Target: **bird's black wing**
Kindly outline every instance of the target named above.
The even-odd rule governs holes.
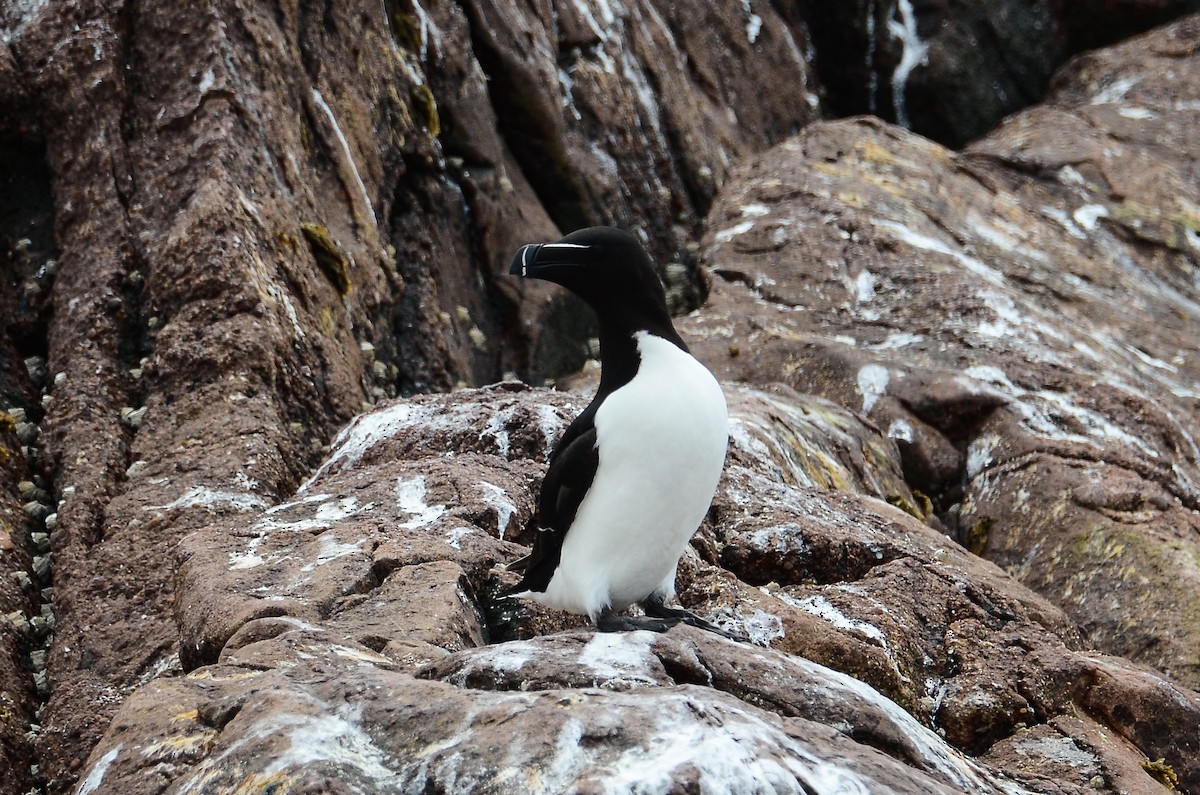
[[[597,435],[592,419],[594,412],[586,410],[567,430],[552,454],[547,473],[543,481],[539,501],[540,524],[531,553],[527,558],[508,568],[518,570],[523,562],[524,578],[509,592],[545,591],[558,565],[563,541],[575,518],[576,513],[594,478],[599,458],[596,446]]]

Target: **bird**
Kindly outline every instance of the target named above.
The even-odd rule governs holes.
[[[595,311],[599,327],[601,377],[594,399],[565,430],[551,454],[538,499],[539,526],[530,554],[507,567],[524,575],[506,594],[586,617],[601,631],[651,630],[663,632],[681,622],[737,640],[743,640],[684,609],[667,605],[674,598],[677,564],[709,509],[722,473],[730,433],[724,392],[711,372],[693,357],[671,321],[663,285],[648,254],[634,235],[612,226],[577,229],[556,242],[523,245],[512,259],[509,274],[555,283],[575,294]],[[634,604],[641,606],[644,616],[620,615]]]

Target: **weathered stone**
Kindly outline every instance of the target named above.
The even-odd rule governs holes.
[[[12,338],[34,326],[33,314],[17,292],[20,282],[29,276],[33,254],[25,244],[18,251],[8,236],[27,240],[29,216],[36,215],[36,199],[31,196],[24,213],[18,211],[20,178],[0,178],[0,273],[5,277],[0,279],[0,794],[23,795],[37,785],[30,768],[36,761],[31,735],[38,704],[29,656],[37,644],[29,620],[38,614],[37,589],[32,578],[37,523],[25,506],[31,501],[38,507],[46,495],[34,482],[18,434],[19,427],[30,425],[24,407],[37,392],[21,356],[12,344]],[[0,79],[9,81],[0,94],[12,91],[11,55],[5,46],[0,46]],[[5,119],[0,126],[6,128],[11,120]]]
[[[1068,3],[1043,0],[1008,0],[980,4],[961,0],[888,0],[850,4],[804,0],[793,24],[805,24],[811,31],[816,63],[829,109],[836,115],[875,114],[956,149],[980,137],[1007,115],[1040,101],[1053,74],[1074,53],[1113,43],[1200,8],[1198,0],[1080,0]]]
[[[733,182],[715,209],[705,257],[716,277],[709,310],[685,324],[694,348],[724,377],[763,382],[779,380],[861,411],[898,442],[911,485],[931,498],[938,517],[963,543],[999,562],[1067,609],[1099,647],[1149,663],[1193,685],[1197,655],[1195,547],[1200,466],[1194,411],[1199,341],[1194,332],[1200,311],[1190,277],[1200,246],[1189,243],[1186,187],[1196,161],[1177,113],[1147,109],[1162,129],[1110,139],[1101,126],[1107,103],[1072,98],[1084,90],[1063,76],[1060,104],[1019,117],[961,156],[868,120],[811,126],[802,136],[764,156]],[[1080,77],[1118,69],[1150,100],[1184,104],[1200,83],[1178,55],[1195,42],[1196,19],[1189,19],[1133,45],[1079,60]],[[1081,114],[1104,142],[1077,144],[1085,123],[1053,124]],[[1130,205],[1161,221],[1156,227],[1121,215]],[[1150,137],[1180,142],[1176,157],[1161,155]],[[755,356],[730,355],[733,344],[755,349]],[[1162,55],[1124,62],[1147,48]]]
[[[183,542],[180,597],[186,667],[219,663],[276,671],[290,670],[289,655],[347,658],[445,681],[464,693],[495,691],[585,693],[592,687],[634,695],[686,685],[719,690],[753,708],[838,729],[859,744],[884,750],[916,773],[908,786],[933,787],[922,775],[968,790],[991,791],[996,775],[1035,780],[1053,760],[1053,744],[1032,768],[997,750],[993,768],[966,767],[950,746],[982,752],[1018,737],[1028,726],[1056,725],[1101,699],[1124,710],[1107,721],[1129,734],[1120,745],[1099,748],[1084,730],[1061,730],[1064,741],[1087,748],[1104,791],[1148,757],[1169,759],[1186,781],[1198,775],[1185,760],[1194,738],[1171,727],[1200,715],[1200,701],[1151,674],[1136,673],[1161,689],[1156,697],[1093,674],[1124,663],[1100,661],[1078,652],[1078,633],[1059,611],[921,521],[893,440],[843,408],[786,390],[727,387],[732,414],[730,459],[710,519],[679,568],[680,600],[690,608],[777,651],[757,650],[704,633],[608,635],[572,632],[540,638],[573,622],[520,600],[495,600],[495,588],[516,578],[490,568],[522,551],[501,538],[528,540],[536,484],[551,441],[583,403],[578,396],[507,385],[402,401],[359,418],[340,435],[326,461],[291,503],[268,510],[255,524],[217,522]],[[479,719],[454,745],[485,768],[498,753]],[[1174,697],[1174,714],[1150,715],[1151,702]],[[548,729],[525,740],[525,745],[555,744]],[[697,775],[714,786],[723,773],[702,768]],[[598,758],[579,763],[596,775],[607,763]],[[855,680],[824,670],[817,662],[854,674]],[[917,722],[943,733],[949,747]],[[623,734],[627,749],[641,741]]]
[[[182,660],[189,667],[214,661],[231,636],[251,619],[285,616],[305,622],[334,621],[348,640],[382,651],[395,641],[427,643],[452,651],[486,642],[477,594],[489,588],[492,566],[521,554],[511,539],[522,537],[534,508],[532,487],[551,445],[580,404],[577,398],[536,393],[513,383],[436,398],[415,398],[360,417],[341,433],[329,457],[291,502],[271,508],[250,526],[243,520],[215,525],[181,544],[180,583],[185,597],[178,611],[183,628]]]
[[[28,671],[28,656],[35,642],[28,625],[28,616],[36,613],[35,591],[29,574],[32,570],[31,520],[22,508],[18,483],[28,476],[9,414],[0,412],[0,792],[4,795],[23,795],[36,785],[30,769],[36,758],[28,735],[37,707],[33,681]]]
[[[235,660],[199,670],[182,679],[158,680],[126,703],[118,729],[98,747],[84,778],[87,793],[139,792],[149,769],[177,771],[178,786],[229,789],[275,786],[332,791],[400,791],[541,792],[643,789],[662,793],[678,787],[744,792],[807,792],[825,787],[864,787],[873,792],[999,792],[984,775],[926,731],[914,766],[818,723],[801,718],[779,718],[706,686],[682,684],[626,692],[595,688],[496,693],[414,678],[391,669],[387,660],[360,648],[337,651],[310,634],[283,644],[284,637],[262,643],[253,660],[269,657],[279,663],[267,669]],[[854,681],[826,671],[838,687],[853,692]]]
[[[515,577],[492,567],[519,554],[534,532],[535,491],[550,443],[584,399],[507,387],[403,403],[357,421],[309,483],[331,433],[369,400],[522,374],[563,374],[587,356],[588,318],[548,288],[526,288],[502,275],[515,244],[554,236],[575,223],[618,222],[643,232],[660,260],[676,307],[694,306],[704,293],[693,247],[703,217],[737,160],[796,131],[820,111],[804,20],[787,4],[423,2],[262,6],[235,0],[178,6],[74,1],[0,6],[0,406],[19,409],[28,471],[2,483],[0,510],[15,507],[13,483],[37,480],[55,519],[35,583],[32,560],[4,561],[1,677],[13,704],[0,755],[0,787],[67,792],[102,732],[121,738],[98,749],[81,789],[185,786],[189,760],[214,788],[290,783],[298,789],[512,784],[492,777],[516,735],[526,744],[513,767],[559,787],[596,788],[619,762],[667,786],[746,780],[714,762],[745,737],[783,787],[842,774],[899,792],[953,787],[917,762],[899,722],[875,724],[880,754],[768,687],[752,650],[699,653],[718,639],[660,645],[662,668],[687,680],[598,697],[551,672],[556,641],[533,641],[550,696],[472,691],[409,676],[490,645],[578,628],[582,620],[495,595]],[[741,438],[715,510],[679,567],[681,601],[782,654],[802,653],[856,675],[1004,775],[1071,783],[1094,763],[1054,768],[1054,743],[1033,766],[1013,762],[1030,711],[1096,761],[1100,790],[1136,790],[1178,773],[1182,788],[1198,786],[1186,729],[1193,702],[1153,674],[1090,664],[1062,613],[938,537],[944,526],[1002,561],[1003,505],[977,487],[1029,452],[1101,462],[1085,412],[1051,453],[1031,442],[1020,396],[1001,382],[952,378],[960,354],[882,381],[876,359],[809,331],[808,359],[751,333],[714,342],[755,381],[787,381],[870,417],[792,393],[731,390]],[[1167,363],[1194,383],[1190,342],[1164,353],[1191,325],[1192,236],[1186,202],[1146,211],[1155,184],[1186,198],[1195,172],[1153,141],[1190,152],[1190,94],[1090,55],[1056,85],[1055,104],[934,172],[931,200],[908,160],[945,165],[945,151],[890,132],[866,135],[894,171],[838,196],[889,210],[911,199],[931,217],[967,184],[1008,198],[979,210],[1020,227],[1044,205],[1091,241],[1075,257],[1034,222],[1030,246],[1066,263],[1057,275],[1024,268],[1029,294],[1071,297],[1051,312],[1071,316],[1087,278],[1110,290],[1114,250],[1149,269],[1183,298],[1141,345],[1132,332],[1162,306],[1126,275],[1110,295],[1141,301],[1106,347],[1092,326],[1084,345],[1128,358],[1118,376]],[[1177,483],[1191,473],[1109,443],[1102,462],[1130,475],[1114,503],[1104,490],[1047,477],[1038,493],[1066,483],[1090,511],[1140,515],[1142,497],[1169,521],[1188,521]],[[1087,407],[1172,462],[1192,430],[1140,435],[1170,415],[1094,386],[1067,357],[1008,377],[1026,391],[1094,387]],[[930,223],[892,247],[934,240],[951,251],[945,273],[1005,248],[1014,231],[968,217],[952,238]],[[799,307],[830,285],[725,263],[710,319],[727,323],[732,277]],[[1135,43],[1124,58],[1189,79],[1193,35],[1184,28]],[[947,299],[870,320],[886,352],[963,307]],[[555,748],[577,738],[559,700],[602,728],[579,768]],[[705,753],[667,769],[646,767],[680,725]],[[1000,331],[1008,303],[977,301],[961,322]],[[1080,166],[1057,187],[1035,171],[1075,145]],[[761,218],[765,200],[713,221],[713,239]],[[352,747],[351,778],[317,760],[344,740]],[[604,727],[658,717],[654,733],[626,739]],[[835,171],[847,139],[832,134],[814,162]],[[852,293],[864,303],[890,287],[853,271]],[[367,745],[340,703],[376,699],[362,719]],[[307,729],[329,741],[312,756],[287,744]],[[758,305],[732,321],[780,330]],[[55,639],[39,670],[43,653],[25,639],[32,626]],[[30,527],[13,525],[13,547],[28,558]],[[988,91],[943,91],[983,109]],[[969,443],[990,431],[1011,436],[986,449]],[[1096,639],[1108,631],[1064,603]],[[760,671],[755,688],[739,687],[737,669]],[[947,287],[976,290],[986,270]],[[846,253],[811,237],[813,255]],[[375,427],[388,439],[353,450]],[[251,679],[280,687],[247,695]]]
[[[694,8],[653,0],[620,3],[532,5],[489,1],[464,3],[479,66],[448,71],[446,95],[446,151],[462,158],[462,185],[473,215],[480,217],[492,275],[504,274],[516,244],[554,238],[553,225],[564,231],[610,222],[630,228],[643,239],[664,270],[670,302],[677,308],[696,306],[702,296],[692,246],[713,196],[736,157],[779,141],[816,116],[820,104],[805,52],[804,26],[785,26],[769,4],[751,9],[739,0],[724,0]],[[505,277],[495,278],[494,297],[517,305],[515,359],[505,353],[502,367],[536,378],[574,373],[584,362],[584,344],[595,329],[579,304],[542,285],[514,285]],[[534,194],[549,216],[513,219],[509,207]],[[434,36],[427,51],[436,59],[454,51],[454,37],[444,42]],[[489,338],[514,331],[479,326]],[[498,123],[501,136],[487,131]],[[499,194],[484,188],[499,183]]]
[[[77,0],[59,4],[21,3],[0,8],[0,204],[0,254],[5,260],[3,357],[24,369],[20,391],[0,382],[5,404],[34,408],[46,472],[56,497],[75,491],[59,508],[54,529],[62,607],[49,666],[60,671],[47,713],[44,772],[52,792],[69,787],[81,756],[127,688],[173,664],[176,634],[169,611],[173,578],[166,550],[214,514],[260,508],[290,494],[315,462],[328,435],[371,398],[492,381],[506,372],[560,373],[573,369],[588,333],[574,308],[501,277],[516,243],[557,237],[556,223],[616,221],[641,227],[654,240],[682,303],[697,303],[699,292],[687,251],[731,159],[780,140],[816,114],[802,31],[775,26],[771,12],[727,0],[693,16],[662,3],[531,8],[524,4],[378,3],[273,8],[236,1],[139,8]],[[552,127],[548,146],[568,172],[543,170],[521,123],[526,108],[546,110],[528,122]],[[44,358],[47,395],[30,389],[23,361]],[[565,213],[554,183],[560,176],[587,204]],[[494,36],[521,38],[502,53]],[[546,45],[530,48],[522,30]]]

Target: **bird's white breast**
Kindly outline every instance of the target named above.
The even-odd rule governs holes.
[[[635,334],[640,360],[635,378],[606,397],[595,416],[599,462],[595,478],[563,543],[560,565],[541,600],[550,605],[595,617],[605,608],[622,609],[656,592],[673,597],[676,564],[707,511],[721,474],[728,440],[728,420],[725,400],[717,381],[705,367],[675,345],[646,331]]]

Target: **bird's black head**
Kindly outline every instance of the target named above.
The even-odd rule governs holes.
[[[666,304],[665,291],[649,256],[635,237],[625,231],[610,227],[592,227],[573,232],[557,242],[526,245],[517,251],[510,268],[510,274],[550,281],[565,287],[585,301],[597,312],[602,325],[615,324],[634,330],[648,329],[664,336],[675,336]]]

